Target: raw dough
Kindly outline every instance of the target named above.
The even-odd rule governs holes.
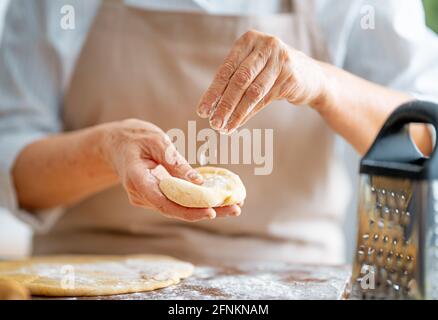
[[[3,279],[4,280],[0,279],[0,300],[26,300],[30,299],[30,293],[28,289],[19,283],[15,281]]]
[[[160,183],[160,188],[167,198],[172,201],[185,207],[196,208],[210,208],[227,206],[237,204],[243,202],[246,196],[246,190],[239,176],[226,169],[211,167],[200,167],[196,169],[203,177],[204,181],[203,185],[197,185],[185,180],[174,177],[170,177],[163,179]]]
[[[149,291],[165,287],[179,283],[180,279],[188,277],[193,273],[194,268],[192,264],[180,261],[170,257],[155,255],[107,256],[87,256],[57,256],[37,257],[26,260],[0,262],[0,280],[13,280],[27,287],[33,295],[52,296],[90,296],[109,295]]]

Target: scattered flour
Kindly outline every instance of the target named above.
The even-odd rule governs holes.
[[[144,300],[175,299],[179,300],[202,299],[239,299],[243,300],[276,299],[340,299],[346,281],[349,276],[349,269],[344,267],[296,266],[285,263],[258,263],[256,264],[244,264],[237,266],[223,266],[219,267],[205,266],[200,266],[195,269],[194,275],[184,280],[178,285],[150,292],[121,295],[110,297],[98,297],[98,299]]]

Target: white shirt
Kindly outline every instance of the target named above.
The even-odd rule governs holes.
[[[0,204],[35,226],[41,226],[40,215],[29,215],[18,209],[11,173],[12,166],[19,152],[28,144],[47,135],[62,131],[61,111],[63,94],[88,31],[100,4],[100,0],[40,0],[36,1],[13,0],[7,14],[0,50]],[[316,0],[316,17],[330,50],[333,63],[357,75],[377,83],[410,93],[425,100],[438,101],[438,39],[425,25],[425,18],[421,1],[407,0]],[[196,11],[212,14],[269,14],[287,10],[288,0],[271,1],[259,0],[125,0],[126,4],[153,10]],[[65,30],[59,25],[62,17],[61,8],[68,4],[75,8],[75,30]],[[364,21],[372,24],[372,20],[367,19],[370,12],[375,14],[375,29],[363,28]],[[45,215],[46,219],[54,215]]]

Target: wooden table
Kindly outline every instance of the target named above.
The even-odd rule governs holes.
[[[279,299],[340,299],[347,281],[350,275],[350,266],[308,266],[283,263],[265,262],[261,263],[251,263],[215,266],[209,265],[197,265],[194,275],[175,286],[150,292],[98,297],[65,298],[86,300],[90,299],[107,300],[155,300],[180,299],[184,300],[199,299],[240,299],[247,300],[270,299],[274,300]]]

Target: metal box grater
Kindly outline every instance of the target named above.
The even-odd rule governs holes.
[[[370,149],[361,162],[360,195],[358,212],[359,224],[356,253],[353,266],[352,279],[349,289],[349,298],[358,299],[438,299],[438,157],[436,148],[428,159],[422,155],[411,139],[408,123],[426,123],[438,128],[438,105],[420,101],[414,101],[400,107],[390,116]]]

